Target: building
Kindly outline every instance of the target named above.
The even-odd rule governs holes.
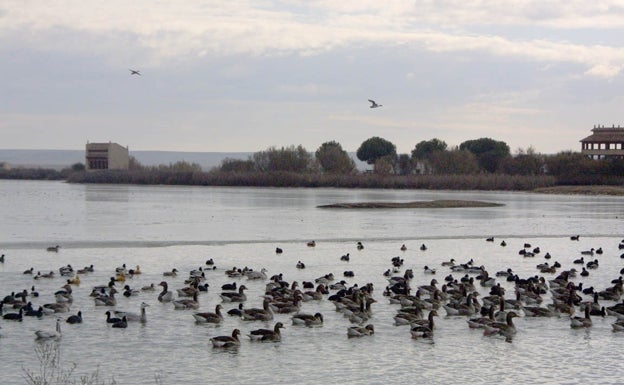
[[[86,146],[85,164],[87,170],[103,170],[107,169],[114,170],[127,170],[129,167],[129,152],[127,147],[124,147],[118,144],[109,142],[110,143],[87,143]]]
[[[581,140],[582,146],[581,153],[595,159],[601,159],[609,157],[613,157],[624,158],[624,127],[617,126],[607,127],[599,125],[592,129],[593,134]]]

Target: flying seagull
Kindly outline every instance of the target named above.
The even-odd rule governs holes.
[[[374,100],[368,99],[368,100],[371,104],[370,108],[375,108],[382,107],[382,105],[381,104],[377,104]]]
[[[131,75],[137,75],[141,76],[141,74],[139,70],[137,70],[129,69],[129,70],[131,73]]]

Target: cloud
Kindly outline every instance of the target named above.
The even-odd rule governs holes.
[[[199,1],[185,2],[112,0],[97,4],[73,0],[49,2],[26,2],[19,0],[4,1],[0,13],[0,36],[39,50],[56,50],[100,54],[115,63],[115,56],[123,56],[120,63],[135,55],[144,55],[141,61],[157,66],[165,62],[189,61],[208,56],[251,55],[313,55],[346,47],[393,46],[400,48],[405,45],[428,51],[485,53],[502,57],[517,57],[539,62],[573,62],[586,66],[585,75],[610,78],[618,75],[624,67],[624,51],[622,47],[564,41],[556,31],[576,29],[623,29],[624,11],[617,1],[598,0],[589,7],[585,1],[518,1],[502,2],[449,0],[437,1],[395,1],[388,3],[367,0],[319,1]],[[512,26],[523,29],[541,28],[553,38],[532,39],[513,36],[508,30]],[[479,31],[475,26],[490,26],[487,33]]]

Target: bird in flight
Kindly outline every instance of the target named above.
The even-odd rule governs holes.
[[[382,105],[381,104],[377,104],[374,100],[368,99],[368,100],[371,104],[370,108],[375,108],[382,107]]]
[[[139,70],[137,70],[129,69],[129,70],[131,73],[131,75],[137,75],[141,76],[141,74]]]

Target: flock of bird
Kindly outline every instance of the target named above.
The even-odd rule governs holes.
[[[321,312],[302,312],[301,304],[330,300],[351,324],[346,329],[347,338],[373,336],[376,330],[371,321],[374,304],[383,300],[396,307],[394,323],[397,327],[408,326],[411,339],[435,339],[436,329],[435,318],[445,312],[447,317],[466,318],[468,329],[482,329],[484,336],[500,336],[511,342],[516,332],[514,317],[569,317],[570,328],[588,328],[592,326],[592,316],[615,317],[612,327],[614,332],[624,331],[624,302],[619,303],[623,290],[622,272],[602,289],[583,288],[581,283],[575,284],[571,279],[590,270],[599,268],[598,258],[603,252],[601,247],[580,251],[581,256],[567,269],[557,262],[550,264],[551,255],[525,243],[518,253],[522,258],[541,257],[546,261],[535,265],[540,274],[521,277],[510,268],[492,273],[472,259],[460,264],[453,259],[441,262],[439,268],[423,267],[422,274],[432,277],[428,283],[414,283],[414,268],[404,268],[404,258],[398,256],[388,259],[388,268],[382,273],[388,283],[379,294],[371,283],[348,284],[346,280],[356,275],[352,270],[345,270],[343,280],[329,273],[308,281],[286,281],[284,274],[267,275],[267,269],[238,268],[218,269],[211,258],[203,266],[183,274],[176,268],[163,272],[161,282],[134,289],[128,283],[143,273],[139,265],[129,269],[125,265],[118,267],[107,282],[91,288],[89,294],[96,308],[106,309],[104,322],[114,328],[126,328],[133,322],[147,323],[148,302],[142,301],[139,314],[117,310],[117,293],[129,298],[151,295],[164,304],[171,303],[174,309],[190,311],[189,318],[200,324],[222,324],[226,317],[237,317],[244,321],[262,321],[272,323],[276,314],[280,314],[280,320],[271,328],[252,329],[246,334],[251,341],[281,342],[284,317],[288,317],[293,326],[322,327],[325,320]],[[76,287],[80,286],[83,277],[94,272],[93,265],[76,270],[70,265],[42,274],[31,268],[22,273],[32,276],[34,281],[45,279],[61,279],[65,281],[60,290],[48,294],[48,301],[38,306],[32,304],[45,297],[33,287],[6,295],[0,303],[0,312],[4,321],[22,321],[30,317],[56,316],[56,328],[52,330],[39,330],[35,332],[36,339],[57,339],[61,337],[61,323],[78,324],[83,322],[82,311],[69,315]],[[208,295],[209,283],[221,282],[225,279],[232,281],[221,285],[218,295],[220,301],[212,311],[200,310],[199,296]],[[241,346],[241,330],[235,327],[229,335],[215,336],[209,339],[215,348],[230,348]],[[248,281],[264,282],[261,307],[248,307]],[[184,284],[172,291],[169,284],[173,280]],[[351,253],[345,253],[338,260],[349,263]],[[307,267],[299,260],[295,267],[300,270]],[[355,249],[363,251],[364,245],[358,241]],[[60,246],[53,246],[48,251],[58,252]],[[316,247],[316,241],[309,241],[307,247]],[[614,305],[606,306],[600,301],[610,301]],[[419,249],[424,252],[428,247],[423,243]],[[399,249],[404,253],[408,248],[403,244]],[[624,250],[624,239],[617,247]],[[275,251],[278,255],[284,252],[279,247]],[[512,284],[513,294],[506,292]],[[505,247],[507,242],[501,241],[500,246]],[[573,242],[580,236],[571,236]],[[486,242],[495,242],[491,236]]]

